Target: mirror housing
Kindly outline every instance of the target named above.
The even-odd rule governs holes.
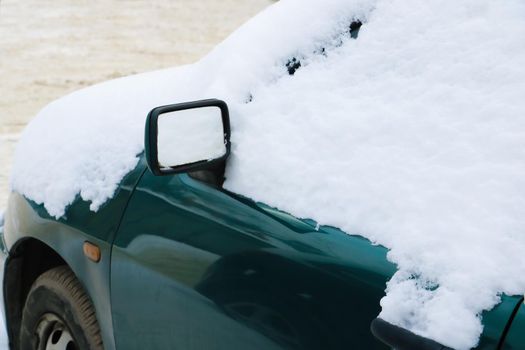
[[[145,138],[145,155],[149,169],[156,175],[166,175],[212,169],[225,162],[230,152],[230,131],[229,112],[226,102],[216,99],[209,99],[157,107],[150,111],[146,119]]]

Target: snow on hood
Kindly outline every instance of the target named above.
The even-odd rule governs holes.
[[[251,20],[197,64],[110,81],[66,96],[44,108],[26,129],[17,149],[11,184],[13,189],[38,203],[43,203],[50,214],[60,218],[78,194],[95,210],[112,196],[123,176],[134,167],[143,148],[143,123],[149,110],[159,105],[212,97],[225,99],[231,108],[233,153],[228,164],[226,188],[289,212],[363,236],[390,249],[388,258],[400,268],[388,285],[380,317],[456,349],[474,348],[482,331],[480,313],[499,303],[499,295],[525,293],[525,92],[525,2],[518,0],[499,2],[488,0],[376,0],[282,0]],[[347,33],[351,22],[358,19],[364,23],[356,41]],[[293,76],[288,74],[285,64],[294,57],[302,63]]]

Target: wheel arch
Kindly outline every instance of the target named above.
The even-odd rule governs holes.
[[[18,348],[18,337],[24,304],[32,284],[41,274],[50,269],[61,265],[65,265],[69,266],[59,253],[42,241],[32,237],[28,237],[20,240],[14,244],[10,251],[10,255],[6,262],[4,273],[4,300],[10,303],[5,302],[6,324],[11,349],[12,348]]]

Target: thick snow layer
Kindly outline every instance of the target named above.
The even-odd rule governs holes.
[[[91,209],[96,210],[112,196],[118,184],[125,175],[134,168],[143,149],[145,117],[152,108],[179,100],[183,94],[173,93],[169,87],[174,81],[181,80],[193,71],[191,67],[182,67],[177,69],[173,69],[119,79],[78,91],[52,103],[43,109],[24,131],[16,149],[11,182],[12,188],[38,203],[43,203],[50,214],[59,217],[65,214],[65,209],[79,194],[85,200],[92,202]]]
[[[232,153],[227,170],[225,187],[302,217],[343,228],[346,232],[360,234],[390,249],[389,258],[400,268],[387,287],[387,295],[382,301],[382,318],[459,350],[474,347],[482,330],[480,314],[498,303],[500,293],[519,294],[525,292],[525,103],[525,2],[518,0],[499,2],[488,0],[376,0],[282,0],[252,20],[196,65],[115,80],[70,95],[46,107],[25,131],[17,151],[12,180],[13,189],[46,206],[50,214],[60,217],[77,195],[92,202],[93,211],[110,198],[123,176],[134,167],[143,148],[143,125],[147,112],[158,105],[212,97],[226,99],[231,109]],[[357,41],[348,36],[349,24],[357,19],[364,22]],[[302,65],[291,77],[284,66],[294,56]]]

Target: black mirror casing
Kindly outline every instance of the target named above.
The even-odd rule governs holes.
[[[202,100],[182,103],[162,106],[157,107],[151,110],[147,116],[145,130],[145,154],[148,166],[152,173],[157,176],[174,174],[190,172],[194,172],[202,170],[212,169],[225,162],[229,155],[231,147],[230,142],[230,130],[229,111],[227,105],[224,101],[215,99]],[[218,158],[196,162],[174,167],[161,167],[158,158],[158,150],[157,146],[158,138],[158,119],[161,114],[191,109],[203,108],[204,107],[218,107],[221,112],[224,135],[224,139],[226,151],[224,155]]]

